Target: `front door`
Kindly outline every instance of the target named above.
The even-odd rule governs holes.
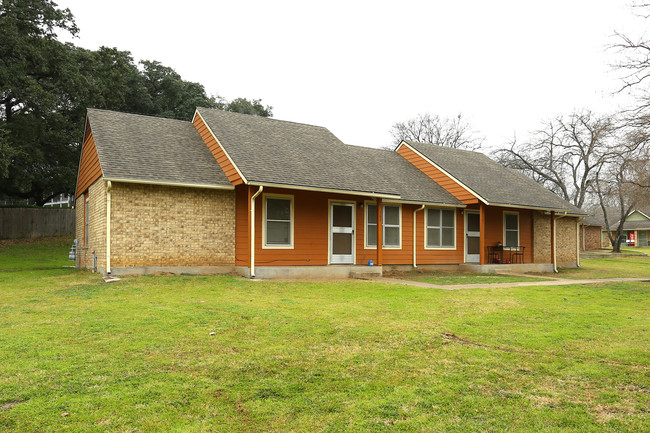
[[[466,231],[466,251],[465,249],[466,255],[465,259],[466,263],[480,263],[480,212],[465,211],[466,219],[465,223]]]
[[[331,223],[330,232],[330,264],[354,264],[354,215],[355,205],[351,203],[331,203],[330,219]]]

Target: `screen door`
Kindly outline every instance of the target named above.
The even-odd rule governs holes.
[[[354,264],[354,204],[342,203],[332,203],[330,219],[331,220],[330,237],[330,262],[333,264]]]

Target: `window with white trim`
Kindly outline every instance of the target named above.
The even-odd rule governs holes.
[[[377,204],[366,204],[366,247],[376,247],[377,243]]]
[[[399,248],[401,245],[401,207],[398,205],[382,205],[383,219],[382,223],[383,247],[390,248]],[[377,204],[366,204],[366,247],[371,247],[373,248],[377,246]]]
[[[513,247],[519,246],[519,214],[515,213],[504,213],[504,246]]]
[[[383,205],[383,247],[401,247],[401,207],[398,205]]]
[[[427,208],[426,217],[426,248],[455,248],[455,210],[434,208]]]
[[[266,196],[265,201],[265,246],[272,247],[288,247],[292,246],[292,219],[293,213],[292,208],[293,200],[289,197],[284,197]]]

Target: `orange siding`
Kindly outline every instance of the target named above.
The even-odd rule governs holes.
[[[525,247],[525,252],[524,259],[525,263],[533,263],[533,237],[532,214],[534,211],[526,209],[508,208],[493,206],[485,206],[486,211],[485,224],[485,233],[480,234],[485,240],[483,253],[487,259],[487,246],[494,246],[499,242],[504,243],[504,212],[515,213],[519,213],[519,244]]]
[[[243,180],[237,171],[235,167],[208,128],[199,114],[197,112],[193,122],[193,123],[205,143],[210,150],[229,180],[234,185],[239,185],[243,183]]]
[[[364,243],[365,225],[365,197],[273,188],[267,188],[256,198],[256,231],[255,236],[256,266],[278,266],[327,265],[329,260],[329,201],[355,202],[355,230],[356,264],[367,264],[369,260],[377,261],[377,249],[365,249]],[[263,198],[265,193],[292,195],[294,199],[294,249],[264,249],[262,244],[263,206]],[[424,214],[421,210],[417,215],[417,255],[419,264],[455,264],[464,262],[464,235],[463,216],[457,211],[457,250],[424,250]],[[247,186],[241,185],[236,188],[236,264],[240,266],[249,266],[249,199],[251,195]],[[402,249],[383,249],[383,264],[412,264],[413,210],[420,206],[402,204]],[[257,187],[253,187],[251,193],[257,192]],[[364,207],[359,206],[364,202]]]
[[[399,154],[441,186],[464,204],[471,204],[479,202],[478,198],[464,188],[455,181],[420,156],[414,151],[406,145],[402,145],[398,151]]]
[[[425,249],[425,223],[424,210],[416,213],[416,236],[417,248],[416,252],[418,264],[455,264],[464,263],[464,234],[463,215],[456,211],[456,250]],[[387,265],[404,264],[413,264],[413,211],[421,206],[406,204],[402,204],[401,208],[402,214],[401,240],[402,242],[401,249],[383,248],[383,264]],[[367,264],[368,260],[375,260],[376,249],[364,249],[364,236],[365,230],[363,214],[357,220],[357,263],[362,264]]]
[[[82,194],[98,179],[103,175],[99,160],[92,132],[87,123],[87,127],[89,132],[84,141],[78,175],[75,198],[78,198]]]

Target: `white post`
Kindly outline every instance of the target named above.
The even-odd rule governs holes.
[[[251,273],[250,278],[255,278],[255,200],[257,197],[263,190],[263,186],[260,186],[258,190],[251,198],[251,242],[250,249],[251,247],[250,256],[251,260],[250,267]]]
[[[111,252],[111,238],[110,233],[111,225],[111,193],[112,185],[111,181],[108,181],[106,189],[107,193],[106,212],[106,273],[111,275],[111,266],[110,262]]]

